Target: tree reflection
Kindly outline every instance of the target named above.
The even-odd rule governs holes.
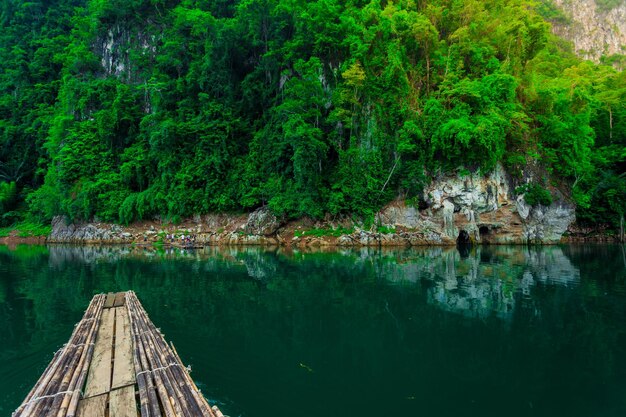
[[[314,415],[332,410],[332,415],[411,415],[419,412],[442,415],[465,414],[472,410],[482,415],[505,409],[516,415],[526,415],[531,403],[535,414],[546,415],[558,408],[559,414],[592,415],[594,411],[626,410],[622,393],[626,386],[626,337],[623,324],[626,317],[623,271],[610,270],[621,262],[619,248],[601,250],[552,247],[475,247],[463,258],[454,247],[386,250],[296,251],[285,249],[217,248],[188,252],[136,248],[51,246],[22,248],[12,251],[0,247],[0,330],[4,337],[0,353],[0,380],[21,383],[0,382],[1,405],[8,410],[19,403],[55,350],[68,336],[94,293],[134,289],[153,320],[176,345],[183,358],[194,365],[194,376],[207,396],[223,402],[230,415]],[[379,398],[375,403],[363,402],[363,398]]]

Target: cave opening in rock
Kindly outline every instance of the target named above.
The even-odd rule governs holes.
[[[457,244],[463,245],[467,245],[471,243],[471,241],[469,233],[465,230],[460,230],[457,239]]]
[[[480,228],[479,226],[479,231],[480,241],[484,244],[488,244],[489,242],[490,229],[486,226],[482,226]]]

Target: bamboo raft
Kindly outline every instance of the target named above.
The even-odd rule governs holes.
[[[168,345],[163,336],[150,320],[134,292],[101,294],[94,296],[82,319],[76,326],[68,343],[56,352],[51,362],[23,402],[11,416],[15,417],[193,417],[197,416],[224,417],[216,406],[211,407],[195,385],[173,345]]]

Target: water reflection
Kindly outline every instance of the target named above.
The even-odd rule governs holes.
[[[580,272],[564,254],[562,249],[558,247],[526,248],[494,247],[477,247],[464,256],[457,251],[448,250],[441,253],[430,261],[426,268],[418,269],[412,274],[404,274],[405,277],[412,277],[416,280],[430,280],[432,284],[428,291],[428,301],[446,310],[461,313],[468,316],[484,318],[493,314],[503,319],[511,320],[516,303],[528,303],[532,296],[531,289],[538,284],[553,284],[566,286],[577,285],[580,281]]]
[[[463,254],[451,247],[378,250],[374,248],[302,251],[279,248],[213,248],[191,251],[130,247],[19,246],[11,250],[0,245],[0,415],[8,415],[28,391],[49,360],[53,351],[64,343],[94,293],[134,289],[151,316],[194,369],[192,375],[211,399],[219,402],[229,415],[261,416],[439,415],[499,415],[504,408],[509,415],[569,415],[622,415],[626,408],[626,290],[626,275],[620,247],[476,247]]]
[[[203,263],[204,270],[213,271],[223,268],[220,263],[205,263],[213,259],[245,267],[248,276],[264,283],[270,282],[278,275],[277,271],[286,263],[297,264],[326,255],[323,261],[329,266],[349,261],[354,268],[370,270],[366,276],[375,277],[395,284],[425,282],[428,302],[450,312],[456,312],[471,317],[485,318],[493,314],[502,319],[510,320],[517,303],[523,302],[528,303],[532,296],[532,288],[538,284],[570,286],[578,285],[580,281],[580,271],[565,254],[561,247],[518,247],[496,246],[456,248],[433,247],[406,249],[385,249],[368,248],[335,250],[313,249],[305,252],[281,248],[263,248],[255,247],[233,248],[211,247],[198,250],[188,250],[175,248],[159,249],[149,248],[53,245],[49,247],[49,264],[51,268],[62,268],[65,264],[81,263],[85,264],[116,263],[123,259],[140,259],[146,261],[178,260]]]
[[[484,318],[493,315],[505,320],[511,320],[516,305],[532,301],[532,289],[538,285],[577,286],[580,282],[580,270],[570,260],[561,247],[518,247],[496,246],[474,247],[463,253],[457,248],[436,247],[382,250],[370,248],[331,250],[325,249],[302,251],[280,248],[263,248],[255,247],[233,248],[212,247],[196,250],[172,248],[163,249],[115,246],[74,246],[53,245],[39,249],[41,256],[47,255],[48,267],[59,270],[71,265],[81,264],[88,266],[114,265],[124,260],[158,263],[173,261],[196,265],[193,270],[200,268],[205,272],[221,272],[224,267],[244,269],[249,277],[267,284],[289,271],[301,271],[293,275],[300,276],[312,265],[323,266],[328,272],[350,268],[359,272],[360,279],[383,281],[396,285],[423,283],[428,302],[446,311],[459,313],[469,317]],[[128,280],[118,266],[116,275],[120,283]]]

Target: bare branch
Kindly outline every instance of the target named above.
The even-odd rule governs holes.
[[[395,161],[394,165],[388,176],[388,177],[383,186],[381,190],[381,193],[384,192],[384,188],[385,189],[393,174],[400,159],[400,157],[398,156]]]

